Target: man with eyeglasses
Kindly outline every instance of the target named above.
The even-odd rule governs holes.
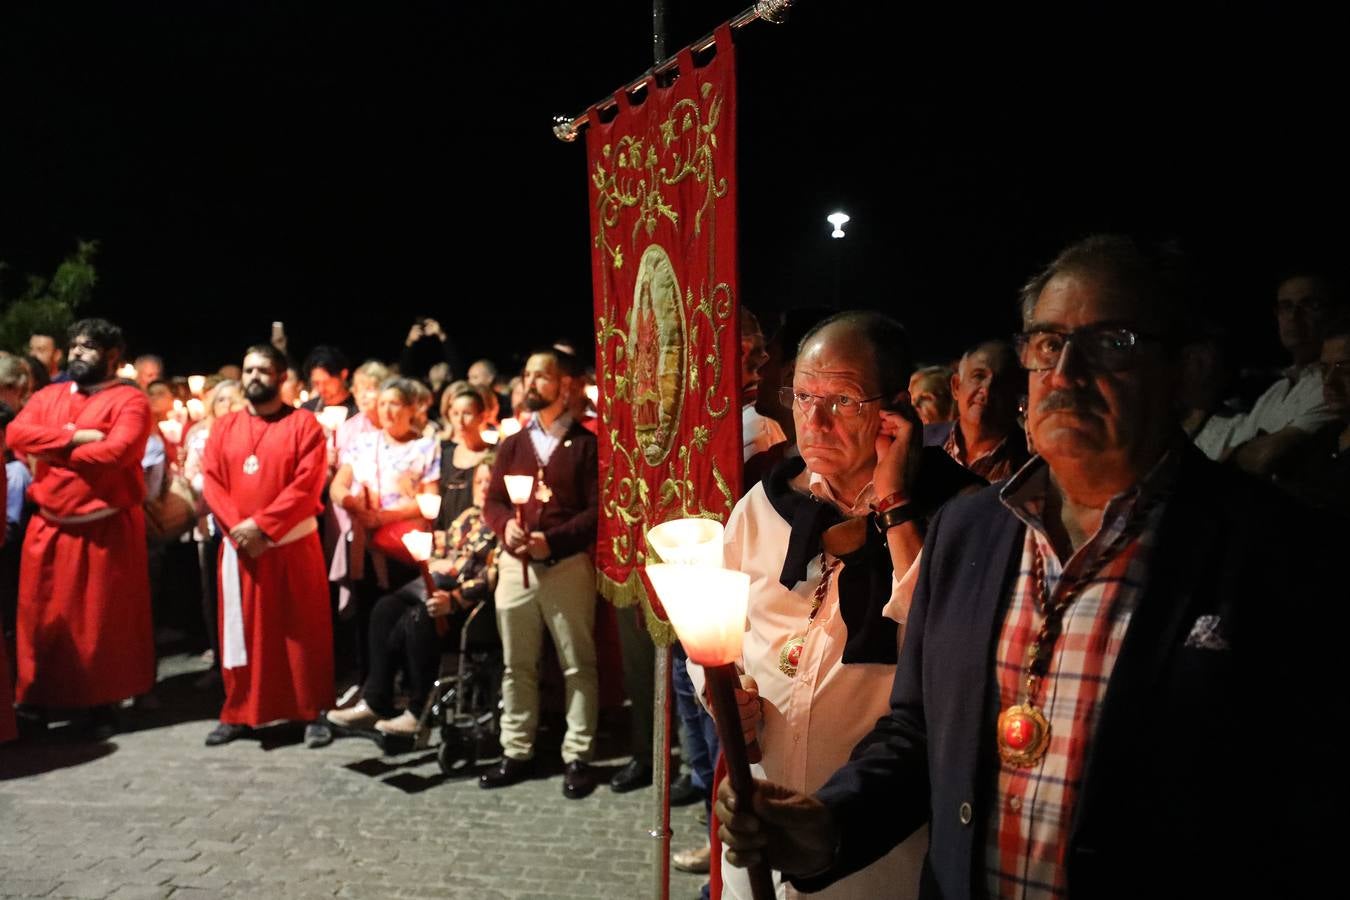
[[[853,749],[852,759],[813,795],[761,782],[750,809],[737,809],[730,790],[719,791],[717,810],[734,865],[764,860],[806,891],[825,887],[866,866],[927,822],[931,836],[920,895],[928,898],[1015,897],[1304,896],[1325,872],[1339,769],[1331,765],[1331,729],[1319,725],[1333,707],[1332,640],[1340,640],[1339,615],[1317,586],[1331,581],[1330,528],[1262,484],[1213,464],[1186,442],[1170,411],[1189,336],[1187,281],[1176,257],[1122,237],[1098,235],[1067,248],[1024,289],[1019,355],[1029,373],[1027,422],[1038,454],[1009,481],[948,503],[930,526],[888,713]]]
[[[1283,279],[1277,287],[1275,309],[1281,344],[1292,358],[1292,364],[1258,399],[1249,413],[1211,422],[1213,426],[1227,430],[1226,437],[1216,442],[1212,433],[1203,446],[1217,448],[1215,457],[1256,475],[1276,475],[1288,462],[1299,446],[1336,418],[1322,397],[1322,375],[1318,360],[1325,332],[1338,310],[1338,295],[1327,277],[1314,273],[1297,273]]]
[[[743,656],[742,724],[749,742],[763,752],[756,774],[804,791],[816,790],[847,757],[854,745],[886,710],[925,522],[954,492],[984,483],[935,447],[920,447],[921,424],[909,403],[907,387],[912,365],[905,329],[885,315],[860,311],[837,314],[809,330],[800,343],[791,385],[780,390],[780,401],[792,410],[800,456],[783,460],[736,505],[726,525],[725,566],[751,574],[751,589]],[[918,837],[840,885],[828,897],[873,897],[894,891],[909,897],[916,888],[925,839]],[[724,897],[749,898],[749,887],[743,872],[722,866]],[[702,668],[691,666],[691,678],[701,686]]]

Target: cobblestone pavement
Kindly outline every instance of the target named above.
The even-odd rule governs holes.
[[[546,777],[505,789],[481,791],[474,778],[442,776],[433,749],[386,757],[368,740],[348,737],[320,750],[305,748],[299,727],[280,726],[223,747],[206,748],[202,739],[214,724],[215,696],[192,690],[199,661],[184,656],[161,659],[160,709],[124,711],[124,732],[106,743],[85,743],[59,729],[0,748],[0,896],[102,898],[443,898],[643,898],[652,896],[655,841],[647,836],[654,790],[617,795],[604,786],[585,801],[564,799],[558,766]],[[699,840],[696,806],[672,810],[673,846],[681,850]],[[672,871],[671,897],[695,898],[703,878]],[[606,777],[624,758],[600,760]]]

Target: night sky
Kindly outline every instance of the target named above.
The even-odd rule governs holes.
[[[5,4],[0,17],[0,256],[17,272],[50,272],[78,238],[101,240],[100,283],[91,311],[124,324],[135,352],[161,352],[176,373],[218,367],[284,319],[294,353],[322,341],[338,343],[354,357],[394,357],[414,316],[436,315],[471,357],[489,355],[510,366],[514,353],[557,336],[589,337],[591,300],[584,147],[551,136],[550,116],[577,113],[651,64],[648,2],[290,4],[194,2],[167,4]],[[1139,5],[960,7],[915,13],[913,4],[801,0],[786,26],[754,25],[739,34],[741,298],[769,322],[780,309],[833,301],[837,267],[842,304],[880,306],[908,323],[923,357],[936,360],[981,337],[1012,332],[1015,289],[1065,241],[1102,228],[1178,239],[1206,268],[1213,303],[1250,360],[1279,361],[1271,310],[1274,275],[1290,265],[1339,266],[1346,235],[1345,45],[1330,20],[1210,4],[1179,19],[1175,8]],[[668,1],[671,52],[748,3]],[[845,241],[830,241],[824,216],[838,206],[853,216]]]

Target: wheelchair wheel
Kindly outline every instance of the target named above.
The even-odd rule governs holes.
[[[440,769],[446,775],[451,776],[461,774],[475,766],[477,762],[477,747],[473,735],[451,725],[444,728],[442,732],[442,742],[438,750],[437,758]]]

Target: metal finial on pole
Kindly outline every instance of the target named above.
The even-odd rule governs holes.
[[[796,0],[757,0],[756,4],[731,19],[728,23],[734,32],[757,20],[763,20],[775,24],[785,23],[788,11]],[[653,45],[657,63],[637,78],[620,88],[620,90],[632,92],[652,77],[675,65],[675,61],[664,54],[664,30],[659,43],[654,31]],[[575,117],[555,116],[552,130],[556,137],[565,142],[573,142],[586,123],[586,112]],[[690,45],[692,52],[701,53],[715,44],[715,32],[711,32]],[[614,102],[611,96],[591,105],[603,108]],[[654,0],[653,18],[655,24],[657,20],[657,6],[662,5],[663,0]]]

